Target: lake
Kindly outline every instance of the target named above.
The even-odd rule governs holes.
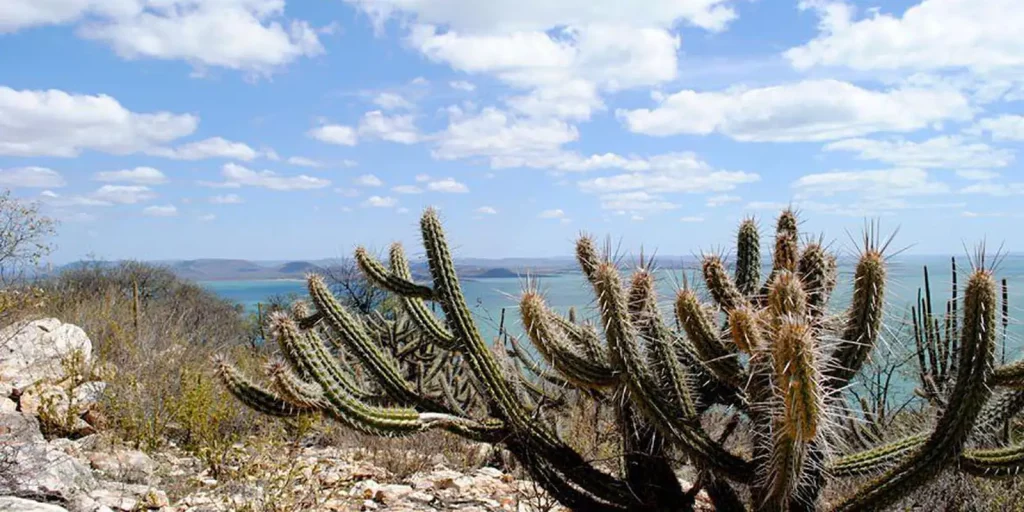
[[[907,322],[909,310],[923,281],[922,269],[926,264],[930,271],[934,309],[941,310],[950,295],[950,260],[948,256],[900,256],[889,260],[887,299],[889,305],[887,324],[888,338],[894,338],[893,331]],[[467,301],[486,340],[496,335],[502,308],[506,308],[506,328],[514,334],[520,331],[516,310],[517,298],[525,285],[524,278],[489,278],[485,279],[462,279],[462,285]],[[273,295],[285,295],[293,293],[305,296],[305,282],[297,280],[258,280],[254,281],[204,281],[201,285],[227,299],[243,305],[250,310],[256,310],[256,304]],[[563,312],[573,305],[583,315],[594,316],[593,297],[589,286],[580,273],[551,275],[537,280],[551,307]],[[1024,255],[1011,255],[1001,263],[996,272],[998,279],[1007,278],[1009,285],[1010,323],[1008,331],[1007,354],[1015,356],[1020,353],[1024,332],[1020,313],[1024,304]],[[668,319],[672,319],[671,302],[682,280],[683,270],[663,270],[659,276],[659,293]],[[831,303],[833,309],[847,306],[852,288],[853,262],[841,262],[838,287]],[[967,258],[958,257],[959,281],[962,289],[968,274]],[[699,270],[689,268],[685,272],[691,283],[701,281],[693,278]]]

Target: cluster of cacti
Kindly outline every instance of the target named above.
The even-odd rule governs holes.
[[[981,257],[967,281],[958,319],[955,374],[941,393],[941,409],[931,431],[857,453],[843,454],[845,432],[838,426],[848,407],[843,392],[867,362],[884,324],[886,272],[885,247],[873,232],[866,234],[852,278],[852,301],[844,311],[829,310],[829,299],[838,281],[836,258],[818,240],[801,244],[795,213],[786,209],[777,222],[771,272],[762,282],[759,232],[753,220],[744,220],[739,230],[733,274],[719,255],[704,256],[700,269],[712,304],[703,304],[696,290],[685,283],[674,298],[675,330],[662,318],[653,270],[642,262],[625,283],[618,265],[584,235],[575,246],[579,267],[594,291],[599,328],[547,308],[543,296],[530,287],[521,298],[519,308],[525,333],[544,362],[543,368],[515,339],[511,351],[492,349],[485,341],[468,309],[438,215],[429,208],[420,221],[432,285],[415,283],[400,245],[393,245],[387,267],[359,248],[355,257],[368,280],[398,297],[414,341],[401,341],[406,328],[358,317],[342,307],[317,275],[307,279],[314,311],[271,317],[271,332],[287,362],[270,367],[271,390],[257,385],[221,359],[217,370],[228,389],[244,403],[273,416],[292,416],[318,412],[359,431],[387,436],[407,435],[433,428],[505,446],[551,495],[574,510],[688,510],[702,488],[720,510],[814,510],[821,504],[824,485],[837,478],[875,473],[876,477],[847,497],[828,505],[836,510],[884,509],[951,467],[990,477],[1014,474],[1024,463],[1024,447],[983,450],[967,445],[970,433],[996,415],[1015,414],[1014,404],[987,404],[995,386],[1024,387],[1024,364],[994,368],[996,284]],[[540,411],[547,396],[537,383],[554,382],[615,411],[623,460],[619,472],[581,456]],[[724,430],[713,435],[701,420],[718,404],[737,411]],[[414,370],[399,363],[400,356],[428,348],[444,355]],[[696,470],[697,482],[686,489],[675,474],[682,458]],[[740,422],[751,434],[729,439]],[[365,374],[355,380],[347,360]],[[426,305],[439,304],[443,320]],[[449,388],[459,381],[462,395]]]

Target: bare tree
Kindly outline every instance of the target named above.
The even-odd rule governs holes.
[[[344,257],[334,260],[323,268],[321,272],[332,292],[347,306],[364,315],[368,315],[379,308],[385,301],[388,296],[387,292],[368,283],[353,259],[348,257]]]
[[[13,197],[7,189],[0,197],[0,285],[8,285],[24,276],[24,272],[28,269],[37,266],[41,260],[51,252],[53,248],[49,240],[55,231],[56,222],[51,218],[41,214],[38,203],[23,201]]]

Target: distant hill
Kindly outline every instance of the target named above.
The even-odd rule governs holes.
[[[337,260],[323,259],[318,260],[268,261],[233,259],[204,258],[188,260],[155,261],[151,263],[165,266],[181,278],[199,281],[294,279],[303,279],[306,273],[315,272],[335,264]],[[556,257],[552,258],[504,258],[500,259],[462,258],[455,261],[456,270],[463,278],[493,278],[542,277],[579,271],[573,257]],[[415,279],[419,281],[430,281],[429,268],[424,260],[414,260],[409,263]],[[692,263],[692,258],[668,257],[658,257],[659,269],[679,268],[680,263]],[[55,270],[79,268],[84,265],[117,265],[116,261],[71,262]],[[636,263],[625,257],[620,264],[628,268]]]

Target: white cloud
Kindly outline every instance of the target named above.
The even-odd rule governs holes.
[[[426,174],[417,174],[415,177],[415,181],[418,182],[425,182],[430,180],[430,176]]]
[[[378,187],[383,185],[383,181],[374,175],[370,174],[365,174],[360,176],[359,176],[353,180],[355,184],[359,186],[370,187]]]
[[[255,171],[234,163],[227,163],[222,168],[222,175],[226,181],[213,183],[207,182],[200,183],[207,186],[234,188],[246,186],[260,187],[280,191],[305,190],[323,188],[332,184],[329,180],[306,175],[282,176],[269,170]]]
[[[413,144],[419,140],[419,135],[414,122],[414,117],[410,115],[385,116],[380,110],[366,112],[359,123],[358,134],[365,137],[374,138],[405,144]]]
[[[388,92],[381,92],[373,99],[373,103],[385,110],[405,109],[406,110],[414,108],[414,105],[399,94]]]
[[[449,193],[464,193],[469,192],[468,187],[464,184],[457,181],[452,178],[445,178],[445,179],[429,182],[426,187],[431,191]]]
[[[585,120],[589,119],[593,111],[604,109],[604,104],[596,88],[592,82],[580,80],[569,80],[560,83],[533,89],[528,95],[510,97],[505,101],[511,109],[519,113],[538,118],[552,117],[557,119],[578,120]]]
[[[17,90],[0,86],[0,155],[75,157],[86,149],[121,155],[151,149],[191,134],[196,128],[199,119],[189,114],[173,114],[168,112],[136,113],[128,110],[111,96],[72,94],[58,90]]]
[[[340,187],[333,190],[344,197],[356,197],[360,195],[360,191],[356,189],[352,188],[340,188]]]
[[[422,188],[412,185],[402,185],[391,188],[391,190],[396,193],[403,194],[419,194],[423,192]]]
[[[986,168],[1005,167],[1013,161],[1013,151],[994,148],[983,143],[969,143],[959,136],[939,136],[920,142],[901,140],[846,139],[830,143],[824,146],[824,151],[849,151],[857,153],[857,159],[879,161],[902,167],[931,168]]]
[[[565,217],[564,211],[560,209],[548,209],[550,210],[545,210],[539,213],[538,216],[539,218],[554,219],[560,219]]]
[[[473,83],[466,81],[449,81],[449,86],[454,89],[470,92],[475,91],[476,87]]]
[[[600,196],[600,204],[602,209],[610,210],[636,212],[645,212],[677,209],[679,205],[663,199],[660,196],[643,191],[634,191],[632,192],[607,194]]]
[[[839,171],[811,174],[800,177],[792,186],[798,191],[798,198],[826,197],[842,193],[855,193],[875,197],[890,197],[941,194],[951,192],[947,184],[931,180],[927,171],[921,169],[905,168],[899,169],[856,171]]]
[[[636,171],[615,175],[585,180],[578,183],[580,189],[586,192],[608,193],[645,190],[654,193],[697,193],[730,191],[741,185],[760,181],[759,175],[740,171],[731,171],[717,170],[699,159],[693,153],[670,153],[651,157],[649,159],[618,162],[616,166],[634,169]]]
[[[219,67],[266,74],[301,57],[311,57],[324,53],[316,31],[305,21],[283,19],[285,2],[278,0],[220,0],[215,2],[190,0],[162,0],[135,3],[134,11],[118,16],[91,18],[79,28],[78,34],[84,38],[106,42],[120,57],[131,60],[145,58],[186,61],[201,70],[206,67]],[[13,0],[18,4],[34,0]],[[118,0],[123,5],[129,5],[127,0]]]
[[[357,144],[357,137],[356,130],[350,126],[338,125],[325,125],[313,129],[307,132],[309,136],[322,142],[338,145],[353,146]]]
[[[1024,195],[1024,182],[1010,183],[999,183],[987,181],[974,184],[961,189],[960,192],[964,194],[977,194],[1001,197],[1005,196]]]
[[[999,173],[995,171],[974,169],[956,170],[956,175],[964,179],[975,181],[991,180],[1000,177]]]
[[[98,172],[94,175],[94,179],[98,181],[113,182],[122,182],[146,185],[156,185],[166,183],[167,179],[165,175],[157,169],[149,167],[138,167],[131,169]]]
[[[0,169],[0,186],[15,188],[51,188],[62,187],[66,185],[64,178],[56,171],[47,168],[39,167],[21,167],[19,168]],[[43,191],[48,192],[52,193],[52,191]]]
[[[147,201],[157,197],[149,187],[140,185],[104,185],[91,194],[90,199],[101,203],[112,204],[134,204]]]
[[[170,217],[177,216],[178,212],[177,208],[173,205],[155,205],[147,207],[142,211],[144,215],[156,217]]]
[[[380,21],[391,16],[411,15],[419,23],[446,25],[456,30],[480,33],[510,33],[526,31],[542,31],[563,26],[578,26],[592,24],[615,24],[637,27],[657,27],[668,28],[683,23],[714,31],[722,30],[737,16],[727,0],[642,0],[625,4],[617,0],[565,0],[555,3],[544,0],[496,0],[483,5],[473,0],[347,0]]]
[[[805,44],[786,51],[785,55],[796,68],[805,69],[816,66],[840,66],[861,70],[938,70],[966,68],[981,72],[1002,68],[1024,66],[1024,40],[1019,31],[1024,24],[1024,13],[1018,0],[924,0],[908,9],[901,15],[883,14],[872,10],[870,16],[854,21],[854,7],[839,1],[805,0],[800,6],[815,9],[820,17],[818,37]]]
[[[396,205],[398,201],[394,198],[389,196],[377,196],[375,195],[368,198],[363,202],[363,206],[372,207],[392,207]]]
[[[981,132],[988,132],[994,140],[1019,141],[1024,141],[1024,116],[1007,114],[995,117],[982,119],[978,121],[972,131]]]
[[[312,159],[300,156],[292,156],[287,159],[287,163],[291,165],[314,168],[318,168],[325,167],[323,163],[317,160]]]
[[[153,155],[182,160],[200,160],[210,158],[221,158],[250,161],[260,156],[258,152],[246,144],[227,140],[221,137],[212,137],[189,143],[173,148],[161,148],[149,151]]]
[[[950,88],[903,87],[881,91],[868,90],[849,83],[833,80],[808,80],[796,83],[752,89],[734,88],[719,92],[703,92],[684,90],[659,100],[655,109],[618,110],[617,114],[633,132],[662,136],[681,134],[705,135],[719,133],[741,141],[820,141],[859,136],[876,132],[904,132],[915,131],[945,121],[961,121],[970,119],[973,115],[967,99],[959,92]]]
[[[437,136],[437,146],[432,153],[437,159],[448,160],[476,157],[483,157],[488,159],[492,167],[500,168],[504,167],[531,166],[546,167],[548,162],[542,162],[560,157],[560,147],[564,144],[577,140],[579,135],[575,127],[556,119],[538,119],[514,116],[495,108],[489,107],[475,115],[465,115],[460,111],[454,112],[447,128]]]
[[[209,198],[209,202],[213,204],[239,204],[245,202],[239,195],[235,194],[226,194],[224,195],[219,195],[213,196]]]
[[[706,201],[706,206],[711,207],[718,207],[724,205],[738,202],[742,200],[742,198],[738,196],[725,194],[719,194],[721,195],[710,196]]]
[[[498,213],[496,209],[492,207],[488,206],[483,206],[476,209],[476,213],[488,215],[493,215]]]

